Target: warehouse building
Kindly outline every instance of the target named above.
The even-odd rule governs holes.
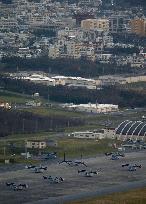
[[[69,136],[82,139],[105,139],[103,138],[115,139],[115,130],[111,128],[112,129],[104,129],[93,131],[87,131],[73,132],[67,135]]]
[[[115,137],[120,140],[129,140],[127,139],[134,140],[142,140],[146,141],[146,121],[133,121],[127,120],[120,123],[120,124],[115,130]]]

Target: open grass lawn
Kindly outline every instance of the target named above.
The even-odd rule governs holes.
[[[78,157],[82,154],[84,156],[89,156],[96,155],[98,153],[104,153],[104,152],[112,150],[113,152],[113,148],[108,146],[108,143],[113,142],[113,141],[105,139],[103,140],[99,140],[81,139],[75,139],[72,138],[68,139],[64,139],[59,141],[58,144],[58,149],[60,156],[63,156],[63,152],[67,152],[65,153],[69,156],[67,157]]]
[[[118,193],[112,194],[108,196],[100,197],[92,199],[82,201],[74,202],[70,202],[70,204],[146,204],[146,188],[141,188],[143,189],[138,189],[127,192],[122,193]]]
[[[56,147],[48,147],[44,150],[42,151],[45,152],[55,151],[57,152],[59,157],[63,158],[63,155],[65,151],[68,158],[78,158],[82,155],[81,154],[84,156],[94,156],[99,153],[103,153],[107,151],[114,151],[114,149],[108,145],[116,142],[113,140],[105,139],[101,140],[83,139],[72,138],[64,136],[59,137],[55,135],[52,133],[41,133],[39,134],[31,134],[13,135],[5,138],[1,138],[0,141],[0,154],[2,155],[4,151],[4,147],[6,147],[6,154],[7,156],[12,154],[13,153],[20,155],[20,153],[25,151],[25,141],[28,139],[38,139],[42,140],[45,139],[54,140],[58,143]],[[10,144],[12,144],[15,146],[15,150],[11,151]],[[31,153],[31,148],[27,150]]]
[[[52,107],[51,108],[45,107],[42,107],[38,108],[33,108],[27,109],[27,111],[32,112],[36,114],[38,114],[44,116],[48,116],[52,115],[57,116],[76,117],[80,117],[80,118],[85,116],[85,113],[81,113],[70,111],[65,110],[57,107],[58,108]]]

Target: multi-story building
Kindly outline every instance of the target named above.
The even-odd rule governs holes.
[[[82,20],[81,23],[81,27],[84,29],[89,30],[93,30],[100,29],[104,31],[108,31],[109,29],[109,20],[107,19],[85,19],[87,20]]]
[[[15,29],[15,32],[18,28],[18,23],[16,19],[9,18],[5,18],[1,17],[0,20],[0,30],[6,31],[10,31],[13,30],[14,31]]]
[[[49,53],[48,56],[53,59],[58,58],[60,55],[59,51],[59,47],[56,43],[55,45],[50,45],[49,49]]]
[[[128,32],[129,30],[129,26],[128,28],[129,22],[130,20],[128,15],[116,14],[114,14],[110,16],[109,19],[109,31],[112,33],[119,33]]]
[[[137,18],[130,21],[131,31],[131,32],[136,34],[140,36],[146,37],[146,18]]]

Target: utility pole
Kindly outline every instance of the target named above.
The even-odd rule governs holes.
[[[39,131],[38,130],[38,119],[36,119],[35,126],[35,132]]]
[[[27,160],[27,140],[25,140],[25,157]]]
[[[82,152],[81,155],[81,162],[83,158]]]
[[[17,65],[17,73],[19,71],[19,67]]]
[[[5,145],[3,149],[4,153],[4,159],[6,155],[6,148]]]
[[[50,97],[48,92],[48,104],[50,101]]]
[[[5,159],[6,153],[6,143],[4,142],[3,152],[4,156]]]
[[[70,127],[70,121],[68,119],[67,126],[68,127]]]
[[[23,119],[22,123],[23,121],[22,126],[22,131],[24,134],[25,128],[25,119],[23,117]]]
[[[47,95],[48,93],[48,99],[47,97],[48,100],[48,104],[50,102],[50,98],[49,91],[49,85],[48,87],[48,91]]]

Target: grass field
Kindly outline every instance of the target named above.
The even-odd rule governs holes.
[[[110,196],[100,197],[96,198],[83,201],[73,202],[67,203],[70,204],[146,204],[146,188],[142,188],[144,189],[138,189],[127,192],[121,193],[117,193],[109,195]]]
[[[83,117],[87,114],[83,113],[73,112],[64,110],[60,108],[56,107],[50,107],[52,108],[44,107],[38,107],[40,108],[35,109],[37,108],[31,108],[27,109],[27,111],[32,112],[39,115],[46,116],[54,115],[55,116],[63,116],[68,117],[66,116],[71,117]]]
[[[32,100],[32,97],[30,95],[26,95],[13,92],[7,91],[6,90],[4,91],[0,90],[0,100],[7,102],[11,104],[12,103],[19,103],[23,104],[26,103],[27,100]]]
[[[72,138],[65,136],[59,136],[59,137],[52,133],[41,133],[39,134],[31,134],[13,135],[5,138],[1,138],[0,141],[0,156],[4,155],[9,156],[14,153],[18,156],[19,156],[21,152],[25,152],[25,142],[27,139],[48,140],[54,140],[57,144],[57,146],[53,147],[49,146],[44,150],[41,152],[47,152],[56,151],[59,157],[63,157],[64,152],[66,152],[67,157],[72,158],[80,157],[81,155],[86,156],[93,156],[99,153],[103,153],[107,151],[114,151],[114,149],[108,144],[112,144],[116,142],[114,140],[106,139],[101,140],[83,139]],[[34,151],[30,149],[27,150],[31,153],[34,153]],[[35,154],[38,154],[39,150],[35,150]],[[9,147],[13,144],[15,148],[11,148]]]
[[[63,152],[66,152],[69,157],[79,157],[82,153],[85,156],[91,156],[95,155],[99,153],[103,153],[107,151],[113,151],[113,148],[108,146],[109,143],[114,143],[114,141],[108,140],[107,139],[101,140],[90,140],[84,139],[86,140],[80,139],[75,139],[72,138],[68,139],[60,140],[58,143],[59,152],[60,156],[63,156]]]

